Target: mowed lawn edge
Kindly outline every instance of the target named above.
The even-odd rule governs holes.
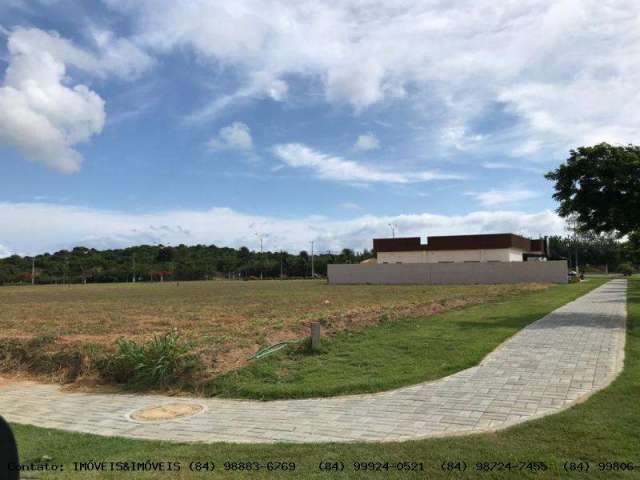
[[[291,478],[319,479],[328,478],[371,479],[373,472],[354,472],[353,463],[371,461],[402,461],[423,463],[424,470],[420,472],[400,472],[392,469],[374,476],[393,479],[421,478],[440,479],[463,478],[528,478],[545,479],[568,478],[636,478],[637,472],[609,468],[608,462],[637,462],[637,446],[640,442],[640,410],[637,403],[640,391],[640,277],[629,281],[627,338],[624,370],[610,386],[568,410],[495,433],[394,443],[302,444],[252,445],[216,444],[185,444],[100,437],[14,424],[22,462],[37,461],[47,454],[52,462],[66,465],[63,473],[43,474],[41,478],[54,479],[80,478],[73,468],[73,462],[91,461],[161,461],[180,462],[180,472],[137,472],[135,478],[152,479],[167,479],[201,478],[203,474],[189,471],[189,462],[209,460],[216,464],[215,470],[206,474],[207,478],[239,478],[244,474],[225,470],[224,462],[248,462],[289,461],[297,463],[295,472],[252,471],[251,479]],[[479,474],[475,468],[489,466],[494,462],[543,462],[545,470],[532,471],[526,467],[516,472],[496,469]],[[338,461],[344,462],[345,471],[326,473],[318,468],[320,461]],[[122,472],[91,472],[91,478],[122,479]],[[462,461],[466,463],[468,472],[443,471],[442,465],[457,465]],[[589,462],[589,473],[579,470],[570,470],[572,464],[577,466]]]
[[[438,379],[473,366],[513,334],[559,307],[604,284],[607,280],[593,278],[579,284],[555,285],[545,290],[429,316],[413,317],[387,322],[355,332],[343,332],[330,339],[323,339],[320,352],[310,353],[306,345],[290,347],[285,351],[252,362],[246,366],[213,379],[200,388],[206,396],[266,400],[321,397],[340,395],[378,392]]]

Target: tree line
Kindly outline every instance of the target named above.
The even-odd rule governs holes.
[[[553,236],[549,238],[550,253],[552,258],[566,259],[570,268],[579,270],[603,271],[618,272],[622,264],[640,265],[640,235],[630,235],[626,241],[620,241],[612,235],[578,234],[569,236]]]
[[[128,248],[105,250],[81,247],[38,255],[34,257],[14,255],[0,260],[0,284],[29,283],[47,284],[56,283],[99,283],[110,282],[203,280],[220,278],[237,279],[266,278],[309,278],[313,273],[317,276],[326,276],[328,263],[357,263],[373,256],[369,251],[356,252],[350,249],[344,249],[338,253],[325,252],[313,255],[306,251],[301,251],[297,254],[275,251],[256,252],[243,247],[237,249],[212,245],[178,246],[142,245]]]

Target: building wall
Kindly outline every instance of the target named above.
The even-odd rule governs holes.
[[[514,262],[520,262],[524,261],[523,257],[524,251],[517,249],[509,249],[509,261]]]
[[[510,248],[502,249],[484,249],[462,250],[437,250],[431,251],[427,250],[417,251],[391,252],[378,252],[377,257],[379,264],[414,263],[429,263],[452,262],[456,263],[471,262],[518,262],[523,260],[523,251],[518,249]]]
[[[427,251],[422,250],[420,251],[411,251],[389,252],[381,252],[377,253],[377,259],[379,264],[386,263],[392,264],[399,263],[427,263]]]
[[[543,283],[568,283],[568,272],[566,260],[560,261],[534,262],[460,263],[426,263],[355,265],[349,264],[328,264],[328,278],[330,284],[505,284],[538,282]]]

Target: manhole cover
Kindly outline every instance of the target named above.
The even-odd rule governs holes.
[[[130,414],[130,418],[135,421],[145,422],[164,421],[187,417],[194,415],[202,411],[204,407],[197,404],[174,403],[158,406],[150,407],[137,410]]]

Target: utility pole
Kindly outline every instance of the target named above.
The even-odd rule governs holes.
[[[260,233],[255,233],[255,235],[259,238],[260,242],[260,278],[262,281],[263,277],[264,264],[263,259],[263,240],[265,236],[264,234]]]
[[[311,241],[311,275],[312,279],[315,278],[314,261],[314,241]]]
[[[392,238],[395,238],[395,233],[397,226],[397,225],[393,223],[389,223],[388,225],[390,228],[392,232]]]
[[[35,285],[35,257],[36,256],[32,257],[32,264],[31,281],[32,285]]]

